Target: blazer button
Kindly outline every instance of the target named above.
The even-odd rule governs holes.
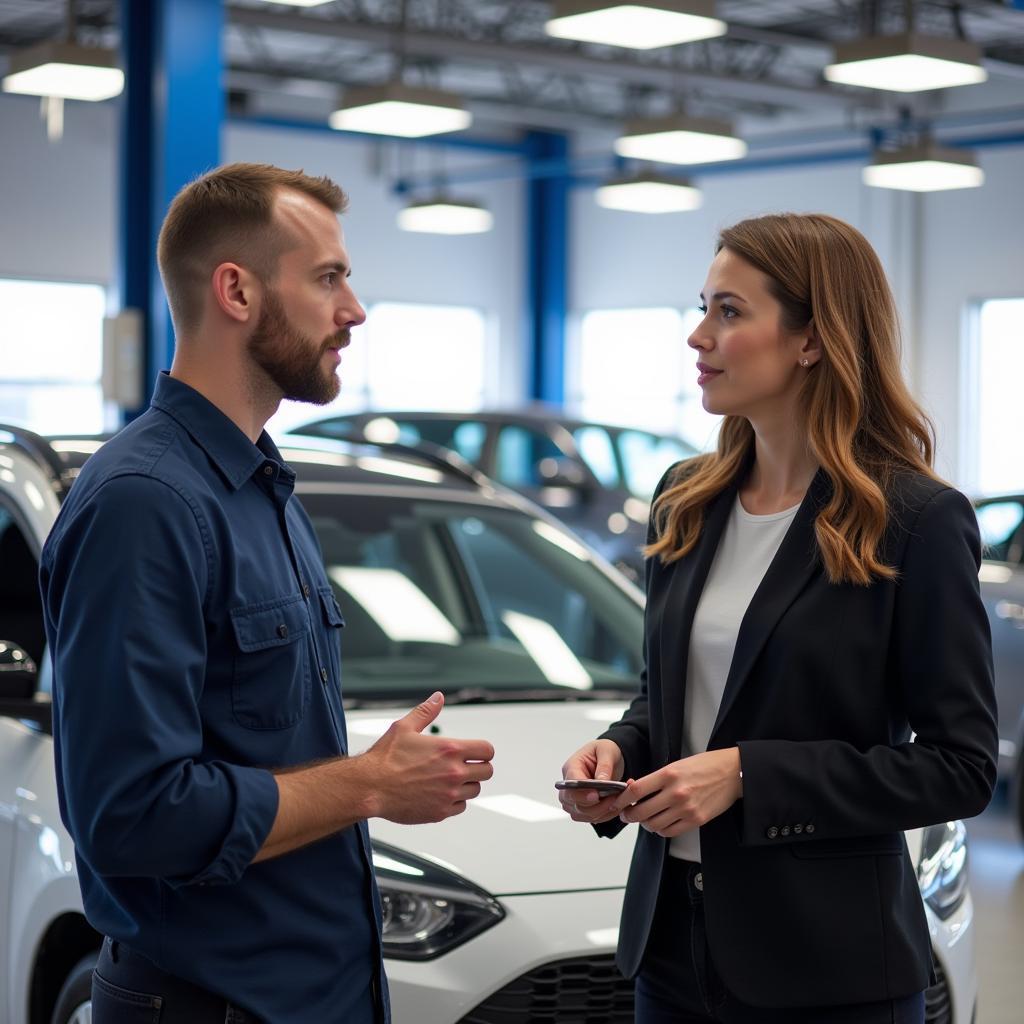
[[[782,827],[780,831],[780,835],[784,837],[788,837],[791,833],[791,829],[788,825]]]
[[[797,835],[801,835],[804,829],[803,824],[797,824],[793,826],[793,833]]]
[[[811,834],[815,832],[815,825],[812,823],[807,823],[804,830],[807,834]]]
[[[766,834],[767,838],[772,839],[776,838],[779,834],[779,828],[773,825],[766,830]]]

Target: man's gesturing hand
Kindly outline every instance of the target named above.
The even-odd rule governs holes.
[[[620,748],[612,740],[600,739],[588,743],[571,755],[562,768],[563,779],[578,779],[591,778],[617,781],[621,780],[624,764]],[[611,820],[617,816],[617,810],[611,809],[617,800],[617,793],[601,798],[595,791],[564,790],[559,792],[559,799],[563,808],[574,821],[597,824]]]
[[[421,734],[437,718],[444,705],[443,693],[438,692],[392,724],[384,735],[360,758],[369,789],[375,794],[371,815],[404,824],[437,822],[466,810],[466,802],[479,794],[482,782],[492,778],[493,745],[483,740],[465,740]]]

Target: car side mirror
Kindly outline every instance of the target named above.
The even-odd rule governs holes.
[[[0,716],[34,721],[47,731],[52,730],[52,705],[48,695],[37,694],[38,668],[35,662],[18,643],[7,640],[0,640]]]

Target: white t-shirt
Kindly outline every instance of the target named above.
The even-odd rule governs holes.
[[[684,748],[696,752],[705,751],[718,713],[734,652],[740,625],[752,598],[774,557],[800,505],[769,515],[753,515],[745,510],[737,497],[714,558],[694,616],[690,638],[683,720]],[[697,862],[701,860],[699,830],[694,828],[671,840],[669,853],[674,857]]]

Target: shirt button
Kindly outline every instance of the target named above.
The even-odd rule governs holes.
[[[811,834],[815,832],[815,827],[813,823],[807,823],[805,826],[805,831],[807,834]]]
[[[310,587],[307,583],[302,583],[302,591],[305,598],[309,597],[311,592]]]
[[[263,471],[266,476],[272,476],[274,472],[273,466],[269,463],[264,466]]]
[[[779,833],[779,829],[775,826],[770,826],[766,831],[766,835],[768,839],[773,839],[777,837]]]
[[[321,679],[325,684],[328,680],[328,673],[326,668],[321,667],[320,674]]]
[[[277,628],[277,633],[279,637],[283,639],[288,636],[288,627],[284,624],[280,624]]]

